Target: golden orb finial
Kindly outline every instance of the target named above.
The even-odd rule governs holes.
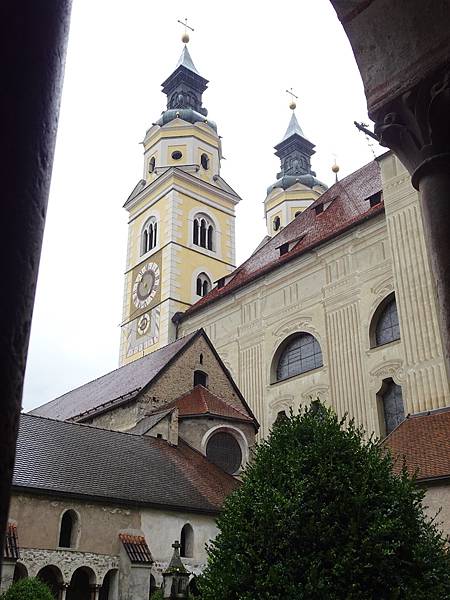
[[[295,110],[296,106],[296,101],[298,98],[295,94],[292,88],[289,89],[291,90],[286,90],[286,93],[290,95],[291,98],[290,99],[289,107],[291,110]]]
[[[187,24],[188,19],[186,18],[185,17],[184,21],[178,20],[176,21],[180,24],[184,26],[184,32],[181,38],[182,42],[185,44],[189,43],[190,38],[187,30],[194,31],[194,29]]]
[[[336,161],[336,157],[335,156],[334,163],[331,168],[332,171],[335,175],[335,181],[337,184],[338,180],[338,173],[340,169],[340,168]]]

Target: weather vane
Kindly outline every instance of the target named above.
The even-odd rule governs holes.
[[[184,44],[187,44],[189,41],[189,35],[187,31],[188,29],[193,32],[195,30],[187,24],[188,19],[186,18],[185,17],[184,21],[178,20],[176,21],[180,24],[184,26],[184,32],[181,39]]]
[[[286,93],[290,95],[291,96],[291,100],[289,104],[289,108],[294,111],[296,107],[296,103],[294,99],[298,100],[298,96],[294,94],[293,88],[290,88],[290,90],[286,90]]]

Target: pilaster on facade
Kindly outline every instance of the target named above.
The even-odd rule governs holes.
[[[399,315],[401,337],[404,345],[405,361],[405,391],[406,411],[411,413],[438,408],[449,404],[450,396],[444,361],[442,335],[439,327],[437,311],[436,294],[431,273],[428,253],[424,238],[422,218],[418,195],[411,186],[408,174],[397,158],[391,156],[382,171],[384,180],[386,215],[392,257],[397,304]]]

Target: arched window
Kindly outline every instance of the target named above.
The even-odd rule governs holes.
[[[59,540],[59,547],[66,548],[71,548],[75,547],[76,537],[77,515],[73,510],[68,510],[64,512],[61,520]]]
[[[322,352],[319,344],[315,338],[310,334],[306,333],[302,333],[290,339],[281,354],[278,361],[276,372],[276,380],[280,381],[288,378],[317,368],[323,366]]]
[[[273,229],[274,231],[278,231],[279,230],[281,225],[281,221],[279,216],[276,216],[273,221]]]
[[[236,473],[242,465],[242,450],[237,440],[231,433],[224,431],[220,431],[213,434],[208,441],[206,448],[206,455],[209,460],[227,473],[232,474]]]
[[[199,214],[194,217],[193,224],[193,242],[194,244],[209,250],[212,251],[214,250],[214,226],[210,218],[203,214]]]
[[[154,156],[149,160],[148,167],[148,169],[150,173],[153,173],[155,169],[156,164],[156,160]]]
[[[203,168],[203,169],[207,170],[209,168],[209,164],[210,160],[207,154],[203,153],[201,156],[201,164]]]
[[[194,387],[197,385],[202,385],[203,387],[207,387],[208,381],[208,375],[204,372],[200,370],[195,370],[194,373]]]
[[[405,419],[405,414],[401,386],[397,385],[392,379],[383,380],[383,385],[379,395],[382,405],[382,410],[384,422],[384,429],[386,436],[401,423]]]
[[[156,247],[157,241],[157,232],[158,226],[155,217],[151,217],[144,225],[141,236],[141,255],[145,254],[151,250]]]
[[[192,526],[190,524],[186,523],[182,528],[180,536],[180,556],[189,558],[193,557],[194,551],[194,534]]]
[[[206,295],[210,291],[212,286],[210,278],[206,274],[202,272],[197,276],[196,285],[196,291],[197,295],[202,297]]]
[[[381,303],[376,312],[372,321],[371,332],[371,343],[372,347],[380,346],[400,339],[400,334],[398,314],[396,304],[395,296],[392,294]]]

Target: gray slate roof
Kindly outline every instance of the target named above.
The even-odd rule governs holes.
[[[200,75],[199,74],[193,62],[189,52],[186,45],[185,45],[175,68],[175,71],[178,67],[183,66],[198,75]]]
[[[134,361],[81,386],[31,411],[30,414],[64,420],[73,418],[113,401],[130,400],[138,394],[140,390],[158,375],[172,358],[186,346],[198,332],[194,332],[140,359]]]
[[[114,503],[140,504],[203,512],[217,512],[226,496],[238,485],[236,481],[182,441],[178,447],[173,447],[163,440],[101,429],[81,424],[60,421],[24,414],[21,417],[13,482],[13,486],[20,491],[40,492],[58,496],[71,496],[95,498]]]
[[[286,140],[292,136],[292,135],[297,134],[303,137],[305,137],[294,112],[292,112],[292,115],[287,129],[282,140],[282,142]]]

